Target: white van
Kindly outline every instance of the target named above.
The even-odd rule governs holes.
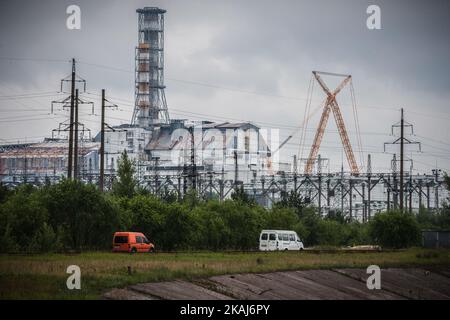
[[[288,250],[303,250],[304,246],[301,240],[295,231],[279,230],[262,230],[260,235],[259,248],[260,251],[265,251]]]

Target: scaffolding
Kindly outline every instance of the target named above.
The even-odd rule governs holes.
[[[145,128],[152,129],[156,126],[169,123],[169,118],[164,89],[164,13],[167,11],[154,7],[146,7],[137,10],[138,16],[138,45],[135,50],[135,106],[131,124]]]

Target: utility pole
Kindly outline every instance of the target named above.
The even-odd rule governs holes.
[[[225,179],[224,165],[222,164],[221,176],[220,183],[220,191],[219,189],[220,197],[220,198],[221,203],[224,199],[224,177]]]
[[[76,181],[78,178],[78,154],[79,156],[78,149],[78,134],[79,136],[78,129],[78,116],[79,112],[78,97],[79,92],[77,88],[76,90],[75,97],[75,116],[74,127],[75,125],[74,132],[74,149],[73,153],[74,161],[74,170],[73,176]]]
[[[404,118],[403,107],[401,110],[401,122],[400,126],[401,130],[400,141],[400,210],[403,210],[403,205],[404,199],[403,195],[404,189]]]
[[[394,129],[400,127],[400,137],[394,141],[389,143],[385,143],[384,146],[386,152],[386,144],[400,144],[400,171],[399,176],[400,174],[399,181],[399,209],[402,210],[404,209],[404,150],[404,144],[417,144],[419,147],[419,151],[421,151],[421,147],[420,142],[411,141],[405,137],[405,127],[411,128],[411,134],[413,134],[413,127],[410,123],[405,123],[404,118],[404,111],[401,107],[401,118],[400,122],[392,126],[392,134]]]
[[[102,95],[101,93],[102,98],[101,107],[101,134],[100,139],[100,164],[99,185],[99,189],[102,193],[104,190],[104,182],[105,160],[105,132],[109,132],[113,131],[114,132],[118,131],[121,132],[127,130],[117,130],[108,125],[105,121],[105,113],[106,107],[113,108],[117,108],[117,105],[113,104],[108,106],[104,103],[108,102],[112,103],[105,98],[105,89],[102,89]]]
[[[28,165],[27,160],[27,155],[28,145],[27,147],[26,145],[25,150],[24,164],[23,177],[24,183],[27,183],[27,169]]]
[[[391,209],[391,181],[390,176],[388,176],[387,191],[387,211],[390,211]]]
[[[73,57],[72,62],[71,84],[70,110],[69,141],[68,169],[68,178],[70,179],[72,178],[73,152],[73,135],[74,113],[74,106],[75,84],[75,60]]]
[[[104,161],[105,153],[104,146],[105,126],[105,89],[102,89],[102,93],[101,112],[101,135],[100,156],[100,169],[99,184],[99,188],[102,193],[104,189]]]
[[[191,126],[189,132],[190,130],[191,140],[191,170],[192,188],[195,192],[196,191],[197,183],[197,173],[195,159],[195,149],[194,132],[194,128],[195,127]]]
[[[368,185],[367,192],[368,192],[368,196],[367,209],[365,219],[366,222],[371,219],[371,184],[372,171],[371,160],[371,156],[372,155],[368,154],[367,166],[367,170],[368,182],[367,180]]]
[[[75,90],[77,82],[83,85],[83,92],[86,92],[86,81],[76,75],[76,65],[75,59],[72,59],[72,69],[71,74],[61,80],[60,91],[63,92],[64,83],[70,83],[70,95],[63,99],[51,102],[51,113],[53,113],[55,103],[56,104],[61,104],[63,109],[68,108],[70,109],[70,115],[68,125],[64,122],[60,123],[58,129],[52,130],[52,138],[54,133],[69,132],[68,140],[69,140],[67,172],[67,176],[70,180],[77,173],[73,172],[79,169],[76,166],[79,164],[75,164],[75,169],[74,168],[74,162],[78,163],[78,159],[74,158],[75,149],[74,142],[74,136],[78,137],[74,130],[74,123],[78,127],[82,126],[83,137],[85,131],[91,131],[86,129],[84,125],[79,123],[77,119],[74,119],[79,105],[86,104],[92,104],[92,114],[94,114],[94,103],[81,100],[78,94],[75,98]]]
[[[159,178],[158,174],[159,160],[160,158],[158,157],[154,157],[154,171],[155,189],[155,195],[158,195],[159,189]]]
[[[352,213],[353,195],[353,181],[351,176],[349,179],[349,211],[350,221],[352,221],[353,217]]]
[[[408,208],[409,206],[409,212],[412,213],[412,203],[413,187],[412,182],[413,184],[412,176],[412,172],[413,164],[411,161],[410,170],[409,183],[408,187],[409,197],[408,199],[409,203]],[[420,206],[419,207],[420,209]]]
[[[343,163],[341,166],[340,182],[341,198],[341,211],[343,215],[344,213],[344,193],[345,191],[343,183],[344,172]]]
[[[295,155],[293,155],[293,164],[294,178],[293,176],[294,182],[294,193],[297,194],[297,177],[298,171],[297,156]]]
[[[329,211],[330,208],[330,196],[331,192],[330,187],[330,177],[328,177],[327,182],[327,205]]]
[[[321,215],[321,207],[322,189],[322,161],[320,153],[317,160],[318,162],[317,176],[318,174],[318,213],[320,217]]]
[[[234,185],[235,189],[237,189],[238,183],[238,160],[237,151],[234,151]]]
[[[183,165],[183,197],[186,196],[187,192],[187,168],[186,161]]]
[[[363,181],[362,186],[362,200],[363,204],[362,209],[362,218],[363,222],[367,222],[366,215],[367,217],[367,204],[365,196],[365,184]],[[356,220],[357,218],[358,210],[356,210],[356,215],[355,213]]]
[[[393,179],[393,203],[394,209],[397,209],[398,203],[398,193],[397,174],[397,162],[396,155],[394,152],[392,163],[391,163]]]
[[[436,169],[432,169],[432,172],[434,176],[435,184],[435,209],[439,209],[439,176],[441,172],[441,169],[437,169],[437,166]]]

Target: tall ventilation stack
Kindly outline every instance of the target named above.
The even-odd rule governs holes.
[[[154,7],[147,7],[135,10],[138,14],[138,44],[135,55],[135,106],[132,120],[132,124],[149,129],[153,129],[158,126],[169,123],[169,118],[164,89],[164,16],[165,10]]]

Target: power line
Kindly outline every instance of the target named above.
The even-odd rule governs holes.
[[[50,92],[46,92],[32,93],[28,93],[12,95],[0,95],[0,100],[5,100],[22,99],[39,98],[43,97],[56,96],[62,94],[62,93],[54,91]]]
[[[45,118],[31,118],[25,119],[9,120],[0,120],[1,123],[7,122],[8,123],[18,122],[29,121],[47,120],[49,120],[49,118],[47,117],[43,117]],[[55,117],[51,120],[61,118],[63,117]]]
[[[267,93],[256,91],[251,91],[243,90],[236,88],[227,87],[219,85],[208,83],[196,81],[166,77],[167,80],[172,81],[189,84],[224,90],[257,95],[266,96],[285,99],[294,100],[299,100],[304,101],[308,99],[305,97],[294,97],[275,94]],[[69,63],[71,60],[55,59],[24,58],[4,57],[0,57],[0,60],[22,61],[41,62],[46,62]],[[111,66],[83,61],[78,61],[78,63],[119,72],[130,73],[134,73],[134,70],[119,68]],[[398,111],[401,109],[397,107],[387,106],[370,106],[358,105],[358,108],[370,109],[383,110],[394,111]],[[411,113],[433,118],[442,119],[442,117],[438,116],[433,116],[428,113],[427,114],[408,110],[409,113]],[[450,115],[450,113],[439,113],[441,114]]]
[[[72,61],[70,60],[55,59],[37,58],[26,58],[8,57],[0,57],[0,60],[11,61],[21,61],[40,62],[50,62],[55,63],[53,62],[64,63],[69,63]]]
[[[194,115],[202,117],[201,119],[205,119],[205,117],[210,120],[218,120],[248,122],[258,123],[263,124],[272,125],[279,128],[294,129],[299,128],[299,126],[281,124],[279,123],[261,121],[255,120],[257,121],[250,121],[250,120],[231,117],[214,115],[189,111],[184,110],[190,108],[180,109],[171,107],[172,113],[180,115],[187,115],[189,116]],[[120,101],[124,101],[127,103],[117,103],[122,105],[133,106],[129,103],[132,101],[124,99],[115,97],[110,97],[114,100]],[[385,136],[389,134],[380,132],[360,132],[364,134],[381,135]],[[326,132],[334,132],[338,133],[338,131],[328,130]],[[98,95],[94,93],[85,92],[92,95]],[[311,132],[316,130],[310,129]],[[352,130],[348,132],[354,133]]]

